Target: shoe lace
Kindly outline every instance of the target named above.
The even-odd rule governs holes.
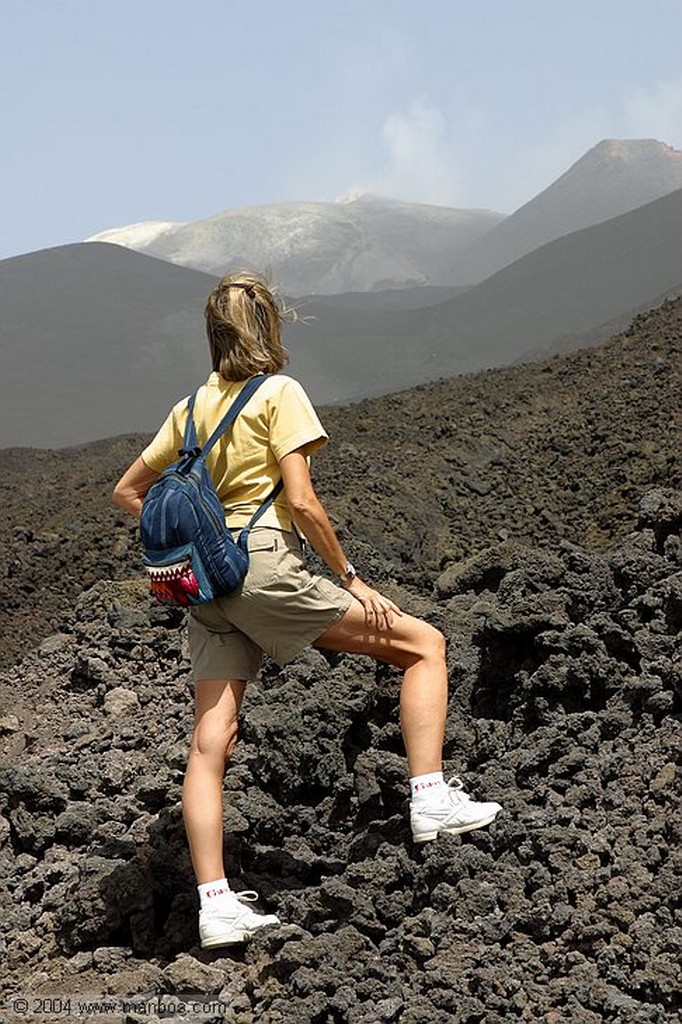
[[[470,802],[471,798],[465,791],[464,793],[463,783],[459,777],[453,776],[447,783],[450,798],[460,803]]]
[[[243,890],[245,891],[235,892],[234,895],[240,902],[245,903],[249,903],[256,902],[259,898],[257,892],[252,890]]]

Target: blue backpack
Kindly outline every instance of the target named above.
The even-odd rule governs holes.
[[[199,447],[194,416],[196,393],[189,397],[187,422],[179,459],[164,471],[145,497],[140,518],[140,534],[144,551],[142,559],[149,575],[151,594],[162,602],[186,606],[206,603],[235,590],[246,576],[249,563],[247,544],[250,530],[281,491],[283,484],[280,480],[235,541],[225,522],[225,513],[206,462],[206,457],[215,444],[231,426],[238,414],[267,376],[262,374],[249,379],[203,447]]]

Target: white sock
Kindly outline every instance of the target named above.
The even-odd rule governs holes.
[[[446,787],[444,779],[443,772],[439,771],[421,775],[410,778],[411,794],[412,800],[425,805],[441,805]]]
[[[231,891],[228,883],[225,877],[213,881],[208,883],[204,883],[197,886],[200,899],[200,911],[219,912],[222,906],[226,901]]]

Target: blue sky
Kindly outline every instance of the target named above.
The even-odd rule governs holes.
[[[0,44],[1,124],[5,155],[0,165],[0,258],[82,239],[100,230],[144,220],[195,220],[227,208],[287,200],[332,200],[355,187],[412,201],[512,211],[549,184],[602,137],[655,138],[682,149],[682,3],[678,0],[277,0],[192,0],[2,0],[3,39]]]

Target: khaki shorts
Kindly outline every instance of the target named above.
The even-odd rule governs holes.
[[[354,599],[348,591],[324,578],[313,574],[307,569],[299,538],[295,533],[269,527],[254,527],[249,538],[250,565],[247,576],[239,589],[210,603],[192,608],[189,620],[189,642],[194,681],[201,679],[254,679],[260,668],[264,652],[282,667],[345,614]]]

